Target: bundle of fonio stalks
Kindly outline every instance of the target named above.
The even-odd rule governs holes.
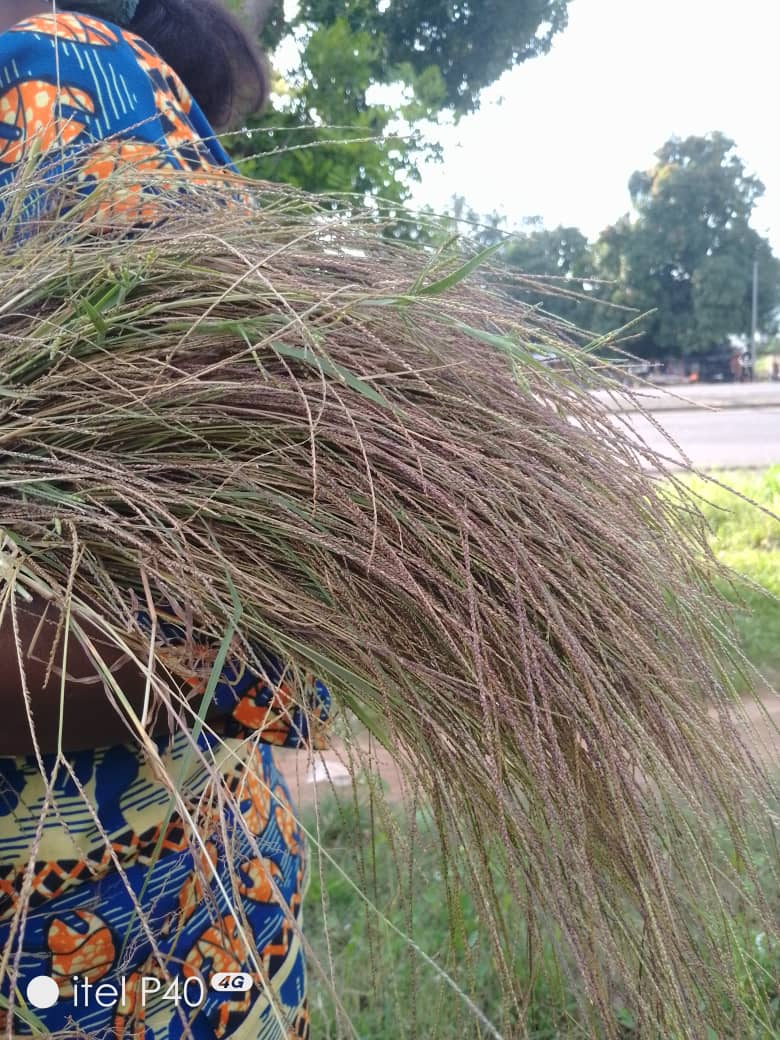
[[[551,935],[586,995],[585,1018],[593,1035],[617,1035],[613,994],[634,1010],[643,1038],[743,1035],[738,982],[745,969],[731,935],[719,879],[741,892],[740,876],[709,839],[713,818],[725,823],[742,864],[750,798],[761,791],[761,777],[739,740],[723,619],[691,502],[661,496],[645,462],[658,462],[610,423],[584,385],[597,376],[544,320],[487,288],[463,262],[389,243],[369,221],[333,215],[291,192],[265,189],[257,213],[237,212],[209,195],[172,205],[166,222],[128,238],[86,231],[76,214],[5,250],[0,271],[0,520],[6,552],[4,604],[21,585],[62,603],[75,633],[88,619],[144,662],[150,650],[130,621],[135,600],[176,603],[213,639],[256,640],[302,669],[314,669],[422,787],[441,827],[446,855],[460,856],[492,939],[508,1015],[518,1036],[532,982],[514,975],[514,942],[492,890],[496,875],[505,874],[527,917],[530,942]],[[540,363],[540,353],[567,356],[565,371]]]

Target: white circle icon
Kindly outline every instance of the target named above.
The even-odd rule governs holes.
[[[53,1007],[59,999],[59,988],[55,980],[49,976],[41,975],[33,978],[27,985],[26,994],[29,1004],[36,1009],[45,1009]]]

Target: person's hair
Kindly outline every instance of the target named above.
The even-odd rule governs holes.
[[[200,106],[210,123],[217,129],[223,129],[232,123],[236,116],[258,111],[267,100],[269,80],[265,59],[239,21],[216,0],[140,0],[136,14],[128,28],[148,42],[177,73]]]

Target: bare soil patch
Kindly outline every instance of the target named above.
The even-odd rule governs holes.
[[[305,807],[327,797],[350,795],[353,782],[361,789],[368,791],[372,784],[378,783],[386,799],[394,803],[405,800],[411,796],[410,785],[398,764],[390,753],[377,745],[362,744],[358,752],[350,755],[342,741],[336,741],[329,751],[313,753],[279,750],[276,754],[276,762],[286,781],[296,803]],[[780,763],[780,693],[767,686],[759,699],[745,702],[745,730],[750,744],[760,758]]]

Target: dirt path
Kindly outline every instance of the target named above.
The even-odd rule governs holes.
[[[367,742],[362,745],[358,754],[348,755],[343,742],[337,741],[330,750],[310,755],[294,751],[279,750],[275,754],[276,763],[283,775],[295,802],[300,805],[308,805],[343,791],[349,793],[354,778],[358,787],[368,790],[374,779],[378,778],[384,791],[384,796],[392,802],[401,802],[408,793],[409,784],[405,782],[400,768],[389,752],[375,744],[369,749]]]
[[[342,792],[349,792],[354,774],[358,787],[368,789],[373,777],[379,778],[386,797],[392,802],[399,802],[409,795],[409,787],[398,765],[389,753],[376,745],[369,752],[367,743],[363,745],[357,760],[347,755],[343,743],[337,742],[334,747],[326,752],[309,755],[300,752],[280,750],[276,754],[276,761],[297,804],[307,805]],[[747,720],[745,729],[749,742],[759,757],[768,761],[780,762],[780,693],[767,689],[758,702],[752,701],[745,705]]]
[[[754,732],[754,746],[758,754],[775,762],[780,761],[780,691],[767,689],[761,698],[760,703],[751,702],[746,705],[746,712],[751,728]]]

